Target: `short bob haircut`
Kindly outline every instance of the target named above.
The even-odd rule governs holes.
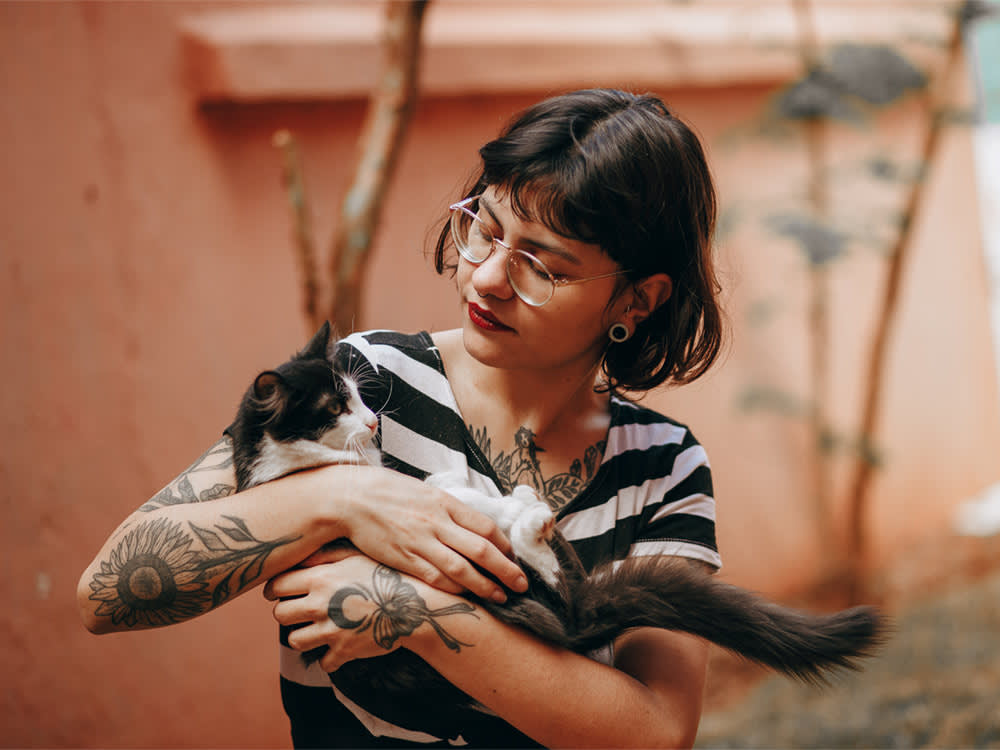
[[[643,392],[665,383],[689,383],[704,374],[719,354],[723,336],[712,245],[716,215],[716,192],[701,144],[690,128],[673,115],[658,97],[593,88],[546,99],[515,116],[497,138],[480,148],[482,167],[464,197],[474,197],[493,185],[508,197],[518,218],[540,222],[561,236],[597,245],[627,273],[618,290],[661,271],[672,278],[672,293],[668,300],[643,322],[626,342],[608,345],[601,365],[610,390]],[[451,242],[447,223],[438,236],[434,257],[436,272],[455,271],[455,262],[445,259]]]

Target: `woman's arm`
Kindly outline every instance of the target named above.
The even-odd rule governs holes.
[[[236,494],[231,439],[226,437],[129,517],[111,534],[78,583],[78,605],[87,628],[96,634],[169,625],[198,616],[300,562],[327,542],[346,537],[371,557],[412,574],[433,585],[453,591],[471,590],[482,596],[496,596],[500,591],[496,584],[474,568],[470,560],[498,576],[507,586],[523,590],[527,584],[520,569],[506,557],[510,545],[489,519],[464,507],[445,492],[387,469],[365,466],[332,466],[301,472]]]
[[[302,651],[325,645],[331,648],[320,664],[331,671],[348,660],[386,654],[387,644],[375,642],[375,627],[361,628],[378,613],[388,622],[379,630],[397,635],[389,646],[410,648],[456,686],[497,713],[518,729],[547,747],[690,747],[694,742],[701,713],[708,658],[708,643],[687,634],[640,628],[617,640],[615,668],[548,644],[522,629],[504,624],[470,602],[404,577],[384,584],[383,593],[399,600],[382,609],[377,601],[353,594],[362,589],[372,590],[376,563],[357,555],[337,563],[292,571],[272,581],[265,592],[269,597],[297,597],[275,603],[275,618],[283,624],[309,623],[290,634],[289,645]],[[415,614],[423,611],[448,614],[421,620]],[[331,610],[340,621],[340,627],[330,619]]]

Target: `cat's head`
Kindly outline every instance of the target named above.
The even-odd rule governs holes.
[[[371,445],[378,426],[377,416],[362,402],[355,379],[335,368],[334,357],[337,341],[327,321],[304,349],[287,362],[274,369],[259,373],[247,395],[248,403],[265,433],[278,442],[292,442],[298,440],[314,441],[336,450],[362,450]]]

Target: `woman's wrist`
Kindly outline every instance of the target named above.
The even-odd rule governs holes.
[[[413,601],[414,623],[420,618],[419,626],[414,629],[410,637],[404,642],[404,646],[429,662],[438,654],[446,652],[458,653],[476,644],[476,627],[487,614],[481,607],[464,597],[440,590],[411,577],[407,581],[413,585],[415,592]]]
[[[320,535],[327,541],[351,537],[356,524],[358,498],[364,494],[356,485],[364,468],[344,465],[332,465],[300,473],[288,478],[299,483],[297,490],[310,507],[311,515]]]

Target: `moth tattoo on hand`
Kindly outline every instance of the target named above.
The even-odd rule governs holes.
[[[449,634],[439,622],[438,618],[456,614],[470,614],[478,619],[473,606],[467,602],[461,602],[434,610],[430,609],[413,585],[403,580],[399,572],[380,563],[373,571],[371,587],[359,584],[342,588],[335,592],[329,601],[328,616],[340,629],[355,630],[360,634],[371,627],[376,644],[388,651],[393,649],[398,639],[410,635],[424,623],[429,624],[449,649],[460,653],[462,646],[468,647],[472,645],[461,641]],[[356,619],[352,619],[345,612],[345,606],[352,597],[358,597],[375,605],[373,610]]]

